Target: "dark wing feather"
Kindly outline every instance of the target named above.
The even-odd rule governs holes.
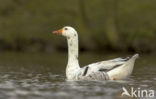
[[[109,69],[100,68],[99,71],[102,72],[109,72],[111,70],[123,65],[124,64],[120,64],[116,65]]]

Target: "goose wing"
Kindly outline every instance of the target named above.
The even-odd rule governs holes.
[[[137,57],[138,59],[138,56],[140,55],[136,54],[131,58],[130,57],[124,58],[117,58],[110,60],[98,62],[91,64],[88,65],[83,67],[82,69],[81,67],[81,74],[80,72],[81,77],[79,78],[83,79],[88,80],[86,79],[91,80],[105,80],[109,79],[109,76],[107,72],[109,72],[109,71],[121,66],[125,65],[126,64],[130,62],[128,61],[135,60]]]
[[[117,58],[110,60],[104,61],[93,63],[83,67],[81,70],[82,70],[81,75],[81,79],[96,80],[105,80],[109,79],[108,74],[107,76],[107,72],[113,69],[123,65],[129,60],[129,57],[128,57],[124,59],[122,58]]]
[[[128,61],[129,59],[129,57],[128,57],[124,59],[122,58],[117,58],[110,60],[98,62],[91,64],[87,65],[91,68],[96,68],[100,70],[109,70],[122,65]]]
[[[123,65],[124,64],[131,58],[128,57],[124,59],[122,58],[117,58],[110,60],[98,62],[90,64],[82,68],[83,70],[83,75],[90,74],[93,72],[107,72],[113,69]]]

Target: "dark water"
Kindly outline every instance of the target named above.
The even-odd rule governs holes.
[[[137,90],[143,90],[141,89],[152,90],[156,90],[156,55],[146,55],[140,56],[135,65],[134,71],[132,75],[125,80],[113,81],[83,81],[71,82],[65,80],[65,69],[67,58],[67,54],[57,53],[53,54],[23,53],[0,53],[0,99],[117,99],[124,98],[126,99],[131,97],[125,97],[121,96],[122,92],[123,92],[122,88],[125,87],[129,92],[132,87]],[[114,58],[121,56],[127,56],[125,55],[118,55],[114,54],[108,55],[100,54],[87,54],[85,53],[80,56],[80,65],[84,65],[98,61]],[[156,91],[154,99],[156,98]]]

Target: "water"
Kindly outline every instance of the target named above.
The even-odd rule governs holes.
[[[129,90],[131,87],[150,90],[156,90],[156,60],[155,62],[156,56],[154,55],[145,55],[140,57],[136,62],[133,74],[125,80],[111,81],[78,81],[72,82],[66,81],[65,76],[65,69],[67,58],[66,53],[62,54],[62,53],[49,54],[41,53],[0,53],[0,99],[72,99],[112,99],[129,98],[127,97],[121,97],[122,92],[122,86]],[[118,55],[114,54],[108,55],[100,54],[91,54],[83,53],[80,57],[80,64],[83,65],[94,62],[102,60],[114,58],[120,56],[126,56],[124,55]]]

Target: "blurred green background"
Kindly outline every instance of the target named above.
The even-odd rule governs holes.
[[[10,51],[23,52],[27,51],[34,52],[45,52],[66,51],[67,45],[66,47],[65,38],[54,35],[52,35],[52,31],[61,28],[66,25],[74,27],[79,33],[80,47],[81,51],[106,52],[131,52],[148,53],[152,53],[156,51],[156,0],[0,0],[0,51]]]

